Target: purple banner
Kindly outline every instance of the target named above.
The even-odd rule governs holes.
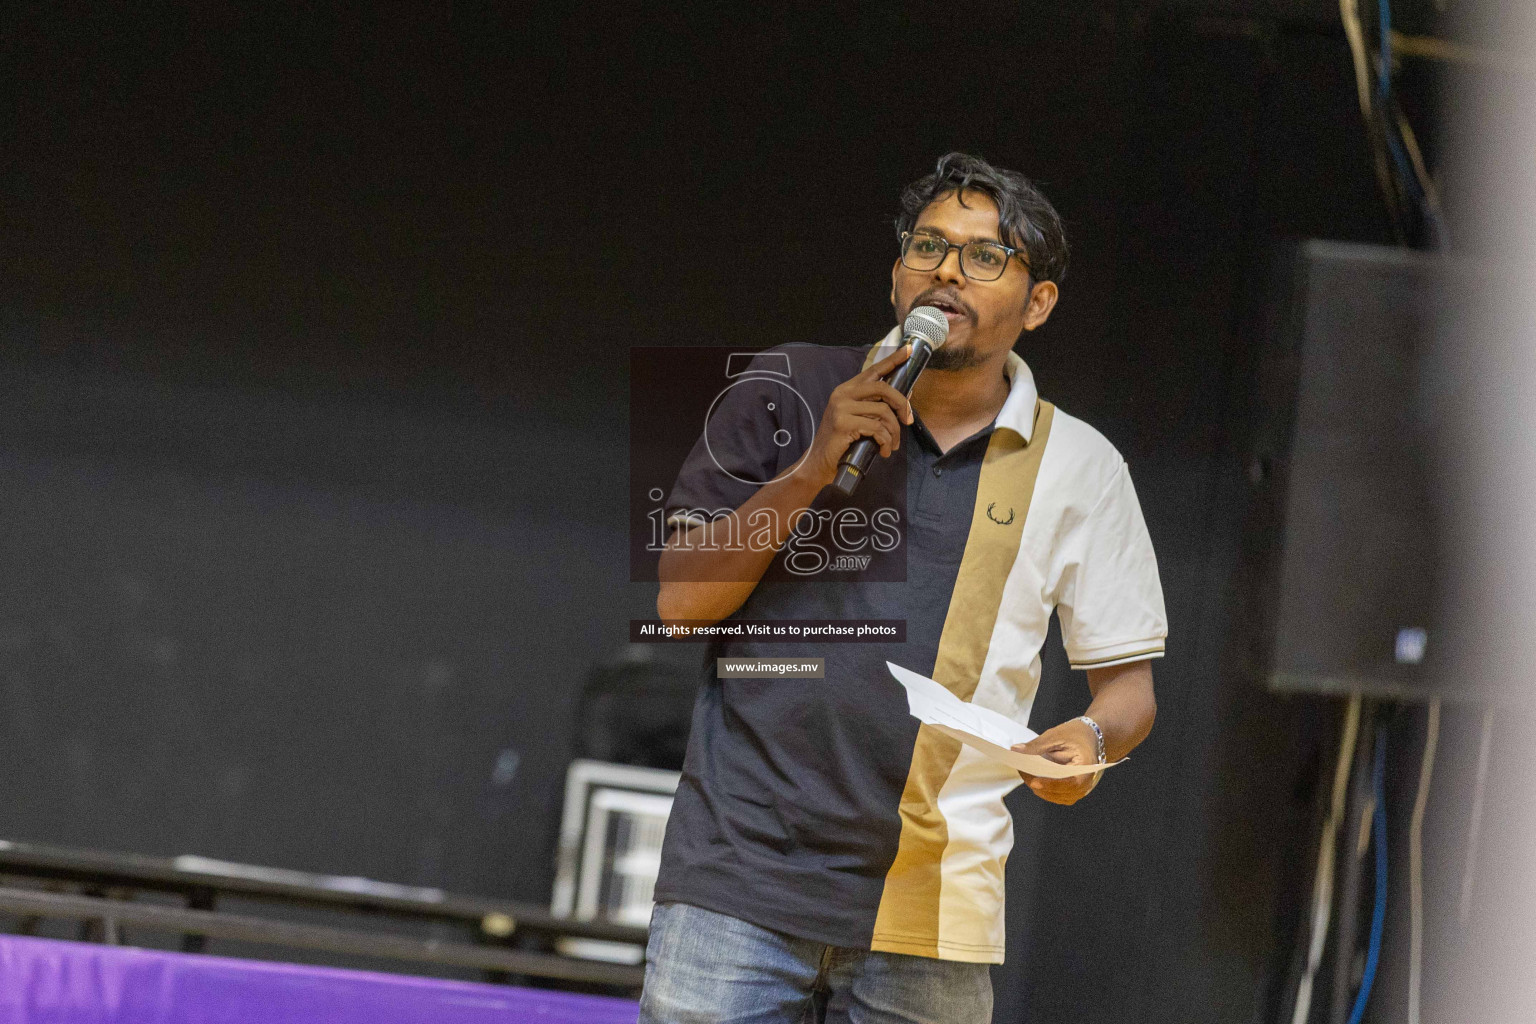
[[[74,1024],[430,1024],[635,1024],[639,1009],[634,1002],[621,999],[455,981],[0,935],[0,1024],[67,1022]]]

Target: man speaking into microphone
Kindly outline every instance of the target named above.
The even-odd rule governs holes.
[[[1024,176],[955,152],[903,191],[890,296],[898,326],[937,310],[948,324],[908,397],[891,384],[910,353],[901,326],[867,349],[786,344],[793,384],[816,423],[800,451],[747,399],[720,402],[665,502],[671,533],[661,559],[658,613],[665,622],[742,620],[905,620],[905,641],[785,645],[731,637],[709,643],[683,773],[667,829],[648,950],[641,1022],[985,1022],[992,1016],[989,965],[1004,959],[1004,864],[1014,834],[1003,796],[1023,781],[1043,800],[1071,805],[1091,791],[1099,774],[1054,780],[1024,776],[915,721],[886,660],[933,678],[960,697],[1027,724],[1040,678],[1040,651],[1054,610],[1071,665],[1086,672],[1090,699],[1082,716],[1050,725],[1022,749],[1067,764],[1120,760],[1148,735],[1156,712],[1149,660],[1163,655],[1167,624],[1155,557],[1126,463],[1102,434],[1038,396],[1032,373],[1013,347],[1048,319],[1056,303],[1068,252],[1059,216]],[[897,505],[906,579],[796,578],[783,563],[806,527],[891,503]],[[823,678],[717,678],[717,659],[787,656],[822,658]],[[879,451],[863,473],[849,472],[850,450],[867,437]]]

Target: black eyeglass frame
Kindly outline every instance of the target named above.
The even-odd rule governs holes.
[[[1009,246],[1003,243],[989,240],[975,240],[964,243],[955,243],[940,235],[924,232],[902,231],[899,240],[899,258],[903,266],[918,272],[928,272],[938,269],[946,261],[950,250],[961,250],[958,259],[961,272],[968,279],[983,282],[998,281],[1006,271],[1009,259],[1026,252],[1023,248]],[[991,278],[976,277],[966,270],[963,250],[970,245],[982,245],[995,247],[1003,250],[1008,254],[998,274]],[[910,239],[916,238],[920,234],[924,238],[943,242],[946,247],[938,262],[931,267],[921,268],[912,266],[905,261]],[[1027,274],[1032,278],[1032,269],[1027,260],[1020,258]]]

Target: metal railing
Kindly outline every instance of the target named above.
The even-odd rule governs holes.
[[[585,960],[513,946],[531,940],[548,944],[563,936],[645,944],[646,928],[561,918],[536,905],[472,897],[366,879],[226,863],[193,857],[166,858],[0,842],[0,891],[0,912],[20,916],[25,927],[46,918],[95,923],[104,942],[119,942],[124,926],[181,935],[183,951],[201,951],[207,938],[246,941],[286,947],[479,969],[497,977],[512,975],[637,989],[643,979],[643,967]],[[466,931],[466,942],[296,922],[217,910],[222,896],[292,907],[324,908],[344,913],[456,924]],[[134,901],[139,893],[169,894],[185,900],[182,907]],[[43,891],[14,884],[21,880],[73,887],[77,892]]]

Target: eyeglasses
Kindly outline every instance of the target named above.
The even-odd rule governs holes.
[[[960,268],[966,278],[978,281],[991,281],[1000,278],[1006,270],[1009,258],[1025,250],[990,241],[974,241],[962,244],[953,243],[941,236],[925,233],[902,232],[900,256],[903,265],[915,271],[931,271],[942,265],[950,249],[958,249]]]

